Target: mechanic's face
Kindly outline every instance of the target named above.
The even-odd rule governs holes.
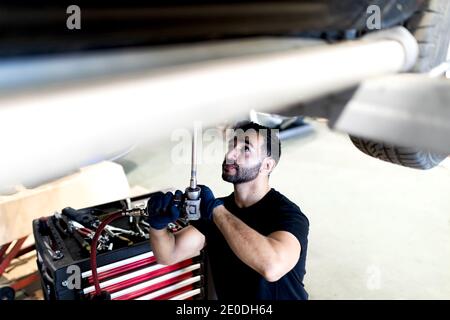
[[[222,178],[226,181],[235,184],[245,183],[256,179],[260,173],[261,166],[265,157],[265,153],[263,149],[264,138],[259,136],[257,133],[247,133],[244,135],[235,136],[229,141],[228,150],[222,165]]]

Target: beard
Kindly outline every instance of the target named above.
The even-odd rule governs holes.
[[[261,168],[262,162],[260,162],[254,166],[249,168],[244,168],[235,164],[231,164],[234,166],[235,170],[235,174],[228,174],[225,169],[225,167],[226,163],[224,159],[222,166],[222,178],[224,181],[229,182],[235,184],[239,184],[247,182],[252,181],[258,176],[260,168]]]

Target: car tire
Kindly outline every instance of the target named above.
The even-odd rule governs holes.
[[[412,72],[420,73],[424,73],[429,71],[447,59],[450,37],[450,1],[446,0],[429,0],[424,2],[422,8],[406,21],[405,26],[415,37],[419,45],[419,58]],[[411,168],[425,170],[430,169],[436,166],[445,159],[449,155],[429,152],[410,147],[401,147],[352,136],[350,136],[351,140],[356,147],[364,153],[378,159]]]

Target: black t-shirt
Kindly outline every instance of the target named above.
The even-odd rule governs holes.
[[[213,278],[218,299],[223,300],[306,300],[308,295],[304,288],[303,279],[305,273],[305,265],[307,250],[307,239],[309,228],[309,222],[307,218],[301,211],[299,207],[276,190],[272,188],[262,199],[250,207],[240,209],[235,203],[233,193],[223,199],[226,209],[262,235],[266,236],[276,231],[287,231],[294,235],[299,241],[301,245],[301,253],[298,261],[294,268],[276,282],[268,282],[258,273],[242,262],[232,251],[222,234],[213,222],[196,221],[192,224],[206,236],[206,248],[210,261]]]

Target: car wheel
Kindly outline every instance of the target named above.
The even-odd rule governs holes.
[[[405,27],[414,35],[418,42],[419,46],[419,58],[412,72],[423,73],[427,72],[447,59],[450,37],[450,1],[446,0],[429,0],[424,2],[422,8],[418,11],[405,23]],[[389,162],[407,167],[425,170],[430,169],[436,166],[445,159],[448,155],[429,152],[409,147],[401,147],[379,142],[369,140],[354,136],[350,136],[351,140],[356,147],[364,153],[370,156]]]

